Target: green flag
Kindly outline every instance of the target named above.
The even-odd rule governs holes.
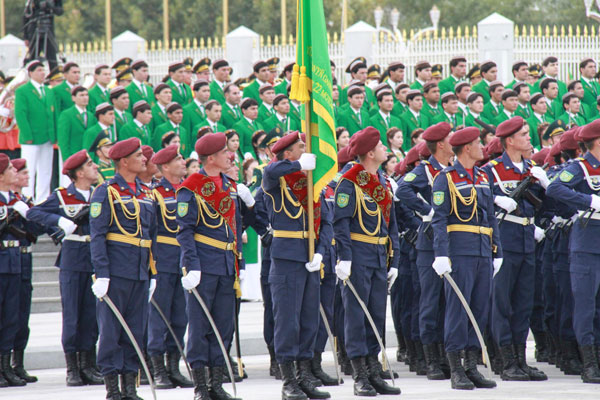
[[[296,42],[297,65],[295,65],[292,80],[291,98],[302,102],[301,115],[303,132],[311,134],[311,153],[316,154],[316,167],[313,172],[314,194],[314,200],[317,201],[323,188],[334,178],[338,171],[334,115],[332,95],[332,80],[326,29],[323,6],[323,0],[297,0],[297,29]],[[310,127],[306,126],[307,118],[305,106],[310,108]]]

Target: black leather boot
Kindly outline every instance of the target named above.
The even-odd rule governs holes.
[[[80,376],[84,384],[89,385],[99,385],[103,384],[104,380],[96,371],[93,367],[90,352],[79,352],[79,364]]]
[[[355,396],[374,397],[378,394],[371,384],[368,378],[368,369],[367,371],[366,361],[364,357],[358,357],[349,361],[352,363],[354,384],[353,388]]]
[[[222,386],[223,380],[222,380],[224,373],[224,366],[216,366],[214,367],[210,367],[210,376],[209,395],[212,400],[235,400],[235,398],[225,391]]]
[[[0,361],[0,387],[9,387],[10,385],[8,381],[4,376],[2,363]]]
[[[440,368],[444,374],[445,378],[446,379],[450,379],[450,368],[446,354],[445,348],[443,343],[439,343],[437,344],[438,348],[439,362]]]
[[[122,400],[121,393],[119,389],[119,380],[118,375],[114,374],[115,375],[108,375],[103,378],[107,394],[106,396],[106,400]]]
[[[581,346],[580,349],[583,361],[583,369],[581,375],[582,379],[584,383],[600,383],[600,369],[596,358],[595,349],[593,345],[588,345],[586,346]]]
[[[522,370],[519,366],[517,358],[515,355],[514,350],[512,345],[507,345],[498,348],[502,357],[503,363],[501,374],[501,379],[505,381],[529,381],[530,379],[529,375]]]
[[[77,353],[65,353],[67,372],[66,382],[67,386],[83,386],[84,383],[80,375],[79,366],[77,357]]]
[[[487,379],[477,370],[477,363],[481,350],[470,350],[466,351],[465,362],[465,373],[468,379],[474,384],[476,388],[493,388],[497,386],[495,381]]]
[[[579,353],[576,342],[566,341],[561,342],[562,363],[561,364],[563,372],[567,375],[581,375],[583,370],[583,366],[581,361],[579,357]]]
[[[546,332],[539,332],[537,333],[533,333],[534,338],[535,342],[535,358],[537,362],[548,362],[548,349],[546,336]]]
[[[200,367],[202,368],[192,369],[192,373],[194,382],[194,400],[210,400],[210,396],[208,388],[206,377],[206,371],[204,367]]]
[[[547,344],[548,350],[548,364],[553,365],[556,363],[557,342],[553,335],[549,332],[546,335]]]
[[[405,341],[407,348],[407,358],[406,356],[405,364],[409,366],[409,371],[412,372],[416,372],[416,362],[415,343],[411,340],[405,337]]]
[[[404,342],[404,338],[402,334],[400,333],[396,333],[398,345],[396,356],[397,362],[404,362],[406,358],[406,343]]]
[[[392,394],[397,395],[401,392],[400,388],[395,387],[387,384],[385,380],[381,378],[381,374],[382,366],[379,361],[376,355],[369,355],[366,359],[367,363],[368,377],[369,382],[378,394]]]
[[[243,378],[243,377],[239,375],[238,366],[237,362],[234,361],[233,358],[229,357],[233,375],[233,378],[236,383],[242,382]],[[231,383],[231,378],[229,374],[229,372],[226,366],[224,364],[223,369],[223,383]]]
[[[279,365],[283,382],[282,393],[282,400],[306,400],[308,399],[306,395],[300,387],[296,378],[294,364],[292,361],[280,364]]]
[[[7,353],[0,356],[0,362],[2,370],[4,377],[9,384],[9,386],[26,386],[26,381],[17,376],[11,366],[11,354]]]
[[[322,368],[322,354],[315,352],[312,360],[311,361],[311,370],[313,375],[322,382],[324,386],[336,386],[340,384],[337,379],[327,374]]]
[[[170,389],[174,387],[173,383],[171,381],[168,376],[165,366],[164,361],[164,356],[162,355],[150,356],[153,369],[153,378],[155,385],[156,389]]]
[[[526,358],[526,344],[524,343],[515,345],[515,350],[517,355],[518,363],[519,367],[528,375],[531,381],[544,381],[548,379],[548,378],[544,372],[534,367],[527,365]]]
[[[29,374],[24,368],[24,350],[14,350],[12,354],[12,367],[16,375],[28,383],[32,383],[37,382],[38,378],[34,376],[29,375]]]
[[[281,372],[277,363],[275,355],[274,347],[272,346],[268,346],[269,353],[270,357],[270,363],[269,372],[270,376],[275,377],[276,380],[281,380],[282,378]]]
[[[194,384],[180,372],[179,365],[181,354],[178,352],[174,352],[172,353],[167,353],[166,358],[166,368],[167,374],[170,380],[174,386],[178,386],[184,388],[194,387]]]
[[[466,376],[465,371],[461,362],[460,352],[447,352],[447,356],[449,363],[451,371],[451,388],[461,390],[473,390],[475,386],[471,380]]]
[[[121,374],[121,396],[122,400],[144,400],[137,395],[136,388],[136,381],[138,374],[134,372],[130,372],[132,373]]]
[[[341,369],[343,374],[350,376],[354,375],[353,374],[352,364],[346,353],[345,348],[343,343],[339,342],[338,343],[339,347],[338,354],[338,361],[340,364]]]
[[[427,370],[426,365],[423,348],[421,341],[414,341],[415,353],[416,358],[415,360],[416,374],[420,376],[423,376],[427,374]]]
[[[141,365],[140,366],[140,385],[148,385],[149,383],[148,377],[147,377],[145,372]],[[151,360],[148,354],[144,351],[144,357],[150,373],[152,375],[154,374]]]
[[[331,397],[328,392],[320,391],[314,383],[316,379],[312,374],[311,369],[311,360],[302,360],[296,362],[296,375],[298,383],[301,389],[306,395],[309,399],[326,399]]]
[[[426,362],[426,368],[427,378],[430,380],[444,380],[445,376],[439,365],[439,359],[437,351],[437,344],[428,344],[423,346],[424,350],[424,354]]]

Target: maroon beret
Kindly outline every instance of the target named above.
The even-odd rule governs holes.
[[[582,127],[575,127],[574,130],[574,139],[578,142],[583,142],[583,140],[581,138]]]
[[[419,152],[420,153],[419,145],[416,145],[409,150],[403,162],[405,165],[405,167],[414,163],[420,160]],[[425,142],[420,142],[423,143]]]
[[[543,165],[548,154],[549,154],[550,150],[549,148],[545,147],[540,150],[532,155],[531,160],[537,164],[535,165]]]
[[[443,140],[447,136],[449,135],[452,130],[452,126],[446,122],[440,122],[427,128],[424,132],[422,136],[423,139],[430,142],[435,142]]]
[[[600,120],[595,120],[581,128],[579,134],[578,132],[578,137],[584,142],[592,140],[600,137]]]
[[[18,171],[20,171],[26,168],[26,160],[23,158],[19,158],[11,160],[11,162],[14,168]]]
[[[571,150],[575,150],[579,148],[578,142],[577,141],[574,137],[574,136],[576,129],[571,129],[561,135],[559,140],[560,148],[561,151]]]
[[[142,152],[145,158],[149,161],[150,161],[154,154],[154,152],[151,146],[147,145],[143,145],[142,147],[141,145]]]
[[[548,155],[546,159],[548,159],[548,157],[554,157],[560,154],[561,152],[561,146],[559,141],[552,146]]]
[[[301,140],[301,133],[297,131],[293,131],[285,135],[275,142],[271,150],[275,155],[292,145],[299,140]]]
[[[2,153],[0,153],[0,174],[4,173],[5,169],[6,170],[10,163],[10,159],[6,154]]]
[[[498,137],[494,137],[484,148],[484,153],[489,157],[494,154],[496,154],[503,153],[503,149],[499,138]]]
[[[136,151],[141,148],[141,142],[139,138],[135,137],[120,141],[114,144],[109,151],[109,158],[116,161],[121,159],[130,155]]]
[[[227,142],[227,138],[224,133],[220,132],[221,133],[207,134],[196,141],[195,150],[199,156],[208,156],[216,153],[222,150],[226,147]]]
[[[394,174],[399,177],[403,176],[406,172],[406,158],[397,164],[394,170]]]
[[[430,157],[431,155],[431,153],[425,141],[418,143],[416,147],[418,152],[419,157],[422,159],[426,159]]]
[[[166,147],[153,155],[150,161],[156,165],[162,165],[167,163],[171,161],[178,155],[179,151],[179,147],[177,144],[173,144]]]
[[[502,138],[510,136],[514,134],[523,128],[525,122],[523,118],[519,116],[514,117],[499,124],[496,130],[495,136]]]
[[[376,147],[380,140],[380,135],[378,130],[371,126],[369,126],[355,133],[352,137],[356,136],[356,139],[352,142],[351,147],[352,145],[351,153],[354,155],[364,155]]]
[[[68,174],[68,172],[76,169],[82,166],[89,158],[87,151],[83,149],[70,156],[63,164],[62,174]]]
[[[338,163],[341,164],[345,164],[353,160],[353,157],[350,151],[351,149],[349,145],[340,150],[337,157],[338,159]]]
[[[456,131],[450,138],[449,142],[451,146],[460,146],[468,144],[479,138],[480,132],[478,128],[474,127],[467,127]]]

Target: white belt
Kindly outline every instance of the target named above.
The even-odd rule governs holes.
[[[69,234],[71,235],[66,235],[64,239],[65,240],[80,242],[90,242],[90,235],[83,235]]]
[[[586,219],[588,218],[596,220],[600,220],[600,213],[599,213],[595,211],[590,215],[588,210],[584,210],[586,211],[579,211],[578,213],[579,217],[584,217],[584,215]]]
[[[20,242],[17,240],[6,240],[2,241],[2,246],[5,248],[9,248],[20,247]]]
[[[33,247],[32,245],[28,246],[21,246],[21,253],[25,254],[32,253]]]
[[[534,218],[532,217],[526,218],[528,217],[518,217],[513,215],[507,214],[504,218],[504,220],[510,222],[521,225],[525,226],[534,224]]]

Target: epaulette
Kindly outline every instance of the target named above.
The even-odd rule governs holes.
[[[60,191],[65,189],[67,188],[65,188],[61,186],[62,187],[58,187],[54,190],[55,192]]]
[[[424,160],[420,162],[423,164],[429,164],[431,163],[427,160]]]
[[[538,164],[533,160],[528,160],[530,161],[532,166],[536,166]]]
[[[497,165],[498,163],[498,161],[496,160],[491,160],[488,162],[492,165]]]
[[[582,157],[577,157],[576,160],[581,161],[586,160]]]

